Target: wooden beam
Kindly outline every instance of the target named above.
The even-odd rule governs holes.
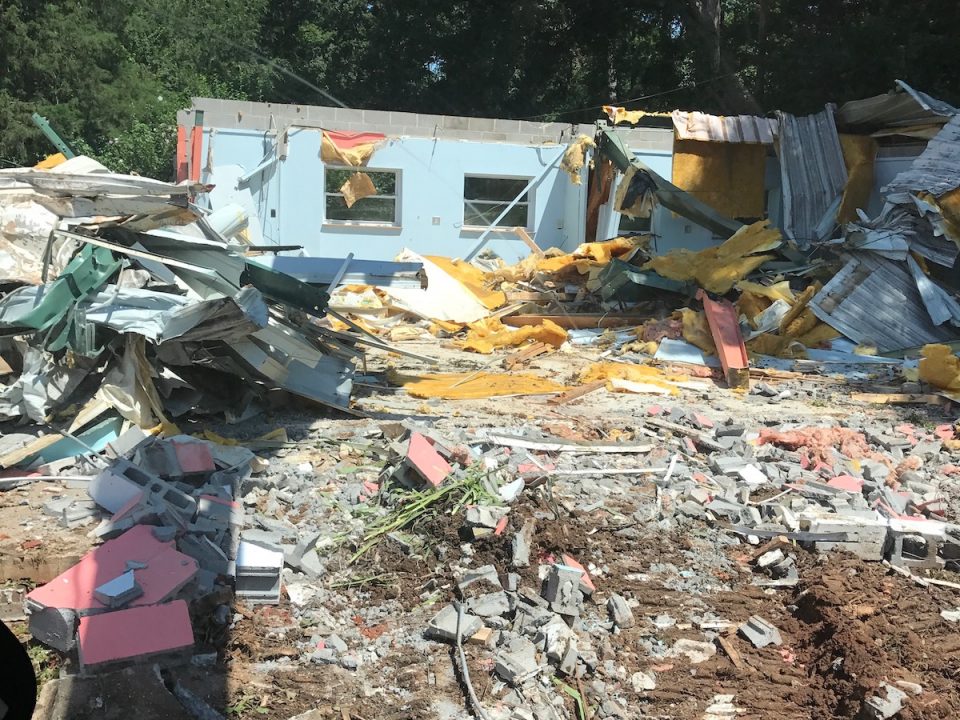
[[[606,380],[597,380],[573,389],[562,394],[548,399],[548,404],[562,405],[584,396],[606,386]]]

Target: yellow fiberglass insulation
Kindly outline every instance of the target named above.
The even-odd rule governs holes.
[[[613,362],[596,362],[587,367],[581,374],[580,381],[585,384],[602,380],[608,381],[608,389],[614,389],[609,381],[616,380],[623,380],[663,388],[673,394],[678,394],[680,389],[673,383],[689,379],[686,375],[668,374],[656,367]]]
[[[497,318],[487,318],[468,325],[468,332],[461,344],[462,349],[487,355],[497,348],[518,346],[530,340],[543,342],[557,348],[567,340],[567,332],[551,320],[544,319],[540,325],[511,328],[504,325]]]
[[[949,346],[938,344],[929,344],[924,346],[919,364],[919,379],[933,386],[953,392],[960,392],[960,360]]]
[[[420,398],[464,399],[481,399],[500,396],[549,394],[562,393],[570,388],[553,381],[532,374],[462,373],[411,375],[400,373],[394,369],[389,369],[386,375],[388,382],[394,385],[403,387],[410,395]]]
[[[696,252],[680,249],[652,259],[642,267],[654,271],[664,277],[679,281],[693,281],[709,292],[723,294],[729,291],[734,285],[774,256],[767,254],[759,254],[779,247],[782,242],[782,237],[778,229],[768,227],[770,221],[764,220],[743,227],[721,245]]]

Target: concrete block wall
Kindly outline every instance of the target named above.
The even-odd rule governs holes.
[[[193,99],[193,108],[178,112],[178,125],[193,126],[197,110],[203,112],[203,125],[207,127],[247,130],[267,130],[295,126],[358,132],[377,132],[393,136],[506,143],[526,145],[565,144],[581,133],[593,136],[594,128],[590,124],[542,123],[507,119],[449,116],[380,110],[370,110],[198,98]],[[637,150],[672,150],[672,129],[649,128],[620,130],[630,147]]]

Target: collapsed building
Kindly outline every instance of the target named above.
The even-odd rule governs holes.
[[[842,427],[769,422],[758,430],[661,403],[686,391],[706,396],[728,385],[737,403],[786,400],[792,392],[768,384],[810,376],[848,388],[867,402],[920,403],[947,409],[960,391],[960,306],[957,301],[959,111],[899,81],[892,92],[806,116],[718,117],[696,112],[648,113],[610,106],[593,126],[198,99],[178,117],[177,183],[114,173],[88,157],[52,157],[35,167],[0,172],[0,417],[13,430],[0,439],[0,490],[23,490],[49,477],[75,492],[43,503],[44,512],[68,530],[91,525],[92,548],[81,559],[22,592],[31,634],[91,676],[133,663],[183,664],[210,633],[207,617],[228,628],[231,602],[288,606],[306,623],[311,599],[326,597],[327,552],[349,567],[386,542],[414,558],[424,547],[416,525],[440,506],[464,517],[458,536],[469,543],[506,541],[510,561],[473,568],[466,549],[435,598],[424,636],[453,645],[472,713],[488,716],[470,680],[466,644],[486,659],[499,718],[565,718],[561,687],[580,716],[623,717],[625,700],[588,679],[626,680],[605,647],[639,624],[627,597],[603,588],[603,569],[553,541],[535,542],[536,523],[562,517],[554,493],[585,514],[598,509],[588,494],[611,489],[586,477],[651,479],[652,494],[617,531],[648,521],[661,530],[708,524],[714,545],[752,544],[752,585],[776,591],[799,587],[803,549],[826,553],[842,549],[924,586],[951,587],[950,581],[919,573],[957,568],[960,534],[946,507],[959,438],[954,424]],[[430,401],[547,396],[554,409],[604,389],[620,398],[661,398],[640,411],[639,429],[610,442],[558,437],[530,427],[444,433],[411,418],[385,420],[353,399],[354,385]],[[235,425],[295,402],[316,414],[373,423],[322,438],[359,465],[271,464],[253,451],[289,451],[284,430],[238,443],[198,426],[198,418]],[[729,629],[756,649],[784,644],[779,628],[756,613],[730,624],[705,613],[695,623],[706,639],[655,645],[656,670],[631,673],[629,686],[643,699],[682,657],[697,665],[721,652],[742,669]],[[390,650],[359,614],[367,644],[351,649],[332,631],[302,643],[299,663],[355,670]],[[904,679],[857,690],[869,717],[893,717],[917,683]],[[529,372],[532,361],[563,353],[597,353],[574,375],[546,377]],[[490,357],[467,373],[443,366],[439,344]],[[734,717],[733,696],[715,695],[705,717]],[[517,499],[541,495],[550,511],[525,519]],[[178,701],[200,718],[208,711],[178,685]],[[879,377],[901,390],[864,393]],[[583,478],[583,488],[554,486],[555,478]],[[389,359],[369,370],[366,351]]]

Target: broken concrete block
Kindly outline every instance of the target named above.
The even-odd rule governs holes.
[[[458,610],[450,603],[439,611],[429,623],[426,633],[428,637],[443,641],[457,643],[457,636]],[[460,627],[460,639],[472,636],[478,632],[483,625],[482,619],[464,612]]]
[[[65,510],[72,505],[74,501],[73,498],[55,497],[43,504],[43,509],[44,513],[56,518],[60,518]]]
[[[221,575],[230,574],[230,560],[219,546],[205,536],[185,535],[178,539],[178,549],[184,554],[195,559],[199,566],[208,571]]]
[[[113,465],[100,472],[89,484],[88,492],[97,504],[111,512],[116,513],[133,501],[137,501],[141,495],[147,491],[153,481],[159,479],[149,475],[133,464],[123,459],[118,459]]]
[[[632,610],[621,595],[613,593],[608,599],[607,607],[611,619],[617,627],[624,629],[635,626],[635,619]]]
[[[903,702],[907,697],[906,693],[892,685],[884,683],[879,690],[885,694],[883,697],[879,694],[868,697],[863,706],[864,714],[873,720],[887,720],[898,714],[903,709]]]
[[[283,553],[275,550],[271,550],[242,540],[239,544],[236,560],[236,578],[235,591],[238,596],[243,597],[250,602],[263,603],[274,603],[280,600],[280,575],[283,565]]]
[[[324,575],[326,569],[319,556],[316,549],[312,549],[302,555],[294,567],[302,572],[312,579],[316,579]]]
[[[743,435],[745,431],[745,426],[733,424],[725,424],[717,427],[715,430],[715,437],[719,438],[726,437],[739,437]]]
[[[504,680],[514,686],[520,685],[537,674],[540,670],[536,657],[536,648],[532,642],[521,636],[514,636],[499,650],[495,657],[495,672]]]
[[[559,615],[553,614],[548,622],[539,628],[534,639],[537,645],[542,644],[544,652],[549,659],[557,662],[561,661],[567,650],[569,644],[576,641],[576,634]]]
[[[666,652],[666,657],[685,657],[693,664],[698,664],[707,661],[716,654],[716,646],[712,643],[686,639],[681,639],[676,641],[672,647]]]
[[[152,527],[152,535],[160,542],[170,542],[174,540],[178,529],[176,527],[168,526],[156,526]]]
[[[101,603],[113,609],[121,607],[143,594],[143,590],[137,582],[133,570],[128,570],[117,577],[95,588],[94,595]]]
[[[579,588],[582,571],[565,565],[555,564],[550,567],[546,581],[543,596],[549,603],[552,610],[562,615],[573,616],[578,616],[582,605],[582,593]]]
[[[47,607],[30,613],[29,618],[29,631],[36,640],[48,646],[65,653],[71,652],[76,647],[76,633],[79,620],[76,613],[72,609]]]
[[[868,518],[851,515],[840,516],[813,508],[807,508],[797,516],[802,530],[814,533],[846,533],[846,540],[834,542],[820,541],[813,543],[819,553],[833,549],[841,549],[854,553],[863,560],[879,561],[883,559],[888,536],[887,521],[876,516]]]
[[[516,568],[524,568],[529,567],[532,538],[535,528],[535,521],[528,519],[524,524],[521,530],[514,535],[512,542],[512,565]]]
[[[755,561],[757,566],[761,568],[767,568],[784,560],[785,556],[782,550],[778,549],[773,549],[759,556]]]
[[[126,457],[136,449],[143,442],[149,437],[142,429],[134,425],[125,431],[114,441],[107,443],[105,454],[108,458],[115,458]]]
[[[495,529],[503,518],[510,512],[509,508],[497,506],[472,506],[467,508],[465,516],[465,522],[468,526]]]
[[[570,643],[560,662],[558,668],[560,672],[568,676],[573,676],[576,672],[579,655],[577,648],[573,643]]]
[[[738,632],[752,643],[756,648],[762,648],[772,644],[778,646],[782,644],[782,639],[778,629],[760,616],[754,615],[749,618],[744,624],[740,626]]]
[[[487,593],[493,591],[500,591],[503,589],[495,566],[491,564],[482,566],[464,574],[458,583],[458,589],[462,595],[482,593]]]
[[[713,455],[710,459],[710,465],[714,472],[723,475],[735,475],[748,464],[744,458],[738,455]]]
[[[162,656],[183,660],[182,652],[192,650],[194,641],[188,608],[185,601],[178,600],[168,603],[127,609],[87,616],[80,619],[78,634],[79,658],[82,669],[86,670],[128,660],[145,661],[157,660]]]
[[[638,693],[653,690],[656,688],[656,680],[653,673],[638,671],[631,676],[631,683],[634,691]]]
[[[509,598],[505,592],[501,591],[484,594],[476,597],[471,597],[467,602],[467,609],[473,614],[483,618],[499,617],[509,612],[510,608]]]

